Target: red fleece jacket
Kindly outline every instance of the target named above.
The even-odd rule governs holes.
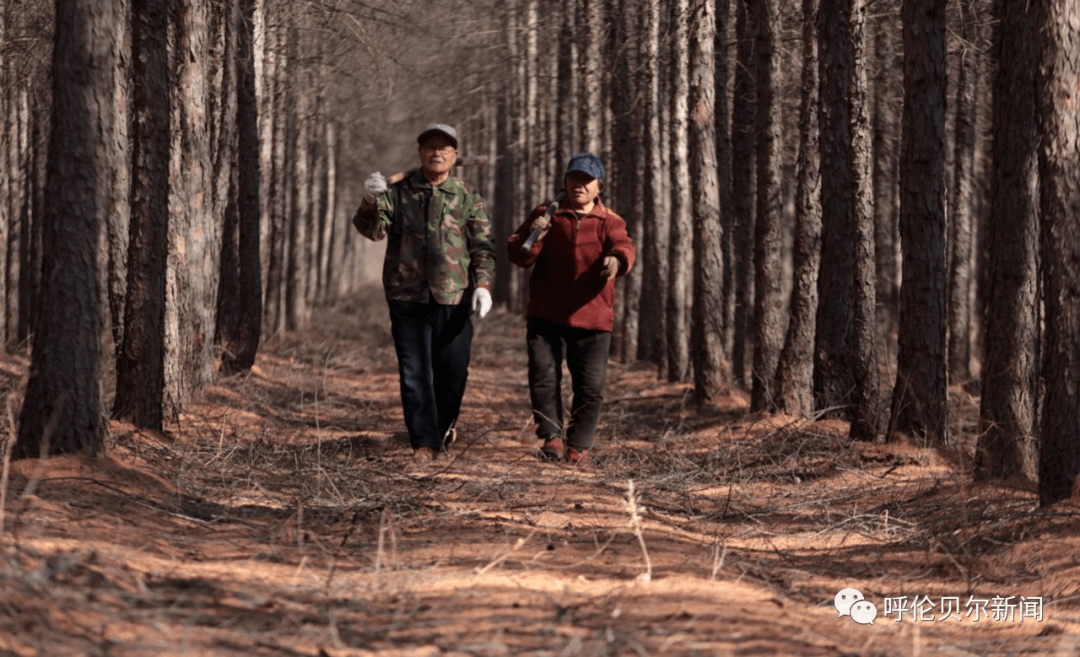
[[[568,207],[560,207],[553,216],[550,230],[526,254],[520,247],[528,238],[533,221],[543,213],[549,204],[538,205],[525,221],[509,239],[508,254],[510,262],[523,267],[534,266],[530,280],[530,297],[526,315],[578,328],[611,331],[614,318],[615,281],[604,278],[602,262],[606,256],[615,256],[620,262],[618,276],[626,275],[635,262],[635,248],[627,233],[625,221],[597,200],[595,207],[580,219]]]

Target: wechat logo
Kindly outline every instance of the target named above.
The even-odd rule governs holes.
[[[845,588],[838,592],[834,599],[834,606],[840,617],[849,616],[857,623],[871,626],[878,613],[876,606],[871,602],[867,601],[859,590],[852,588]]]

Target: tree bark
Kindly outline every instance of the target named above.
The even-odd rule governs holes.
[[[632,119],[632,97],[634,90],[631,85],[629,57],[627,42],[627,0],[614,0],[609,3],[608,12],[612,19],[613,26],[609,43],[614,67],[611,83],[611,112],[614,119],[611,162],[614,169],[615,196],[607,196],[614,200],[614,208],[626,221],[629,234],[636,247],[641,245],[643,236],[642,219],[639,206],[641,200],[639,171],[637,165],[639,158],[638,148],[639,140],[635,138],[635,125]],[[642,267],[636,266],[616,285],[621,298],[616,301],[618,339],[612,339],[612,351],[626,364],[637,359],[639,328],[639,304],[641,295]]]
[[[262,278],[260,260],[261,208],[260,197],[261,165],[254,63],[254,0],[241,0],[238,6],[238,38],[236,55],[239,81],[236,116],[238,140],[236,170],[233,180],[236,186],[234,199],[235,205],[231,217],[236,222],[235,251],[223,244],[222,259],[224,263],[226,253],[235,255],[235,297],[222,286],[219,298],[218,335],[222,348],[221,372],[228,374],[249,370],[254,363],[261,332],[262,306]],[[233,272],[222,264],[222,281]],[[234,234],[227,228],[230,240]]]
[[[973,236],[972,204],[975,179],[974,163],[977,109],[975,98],[979,69],[977,51],[968,45],[977,43],[976,18],[972,0],[960,0],[961,45],[957,75],[953,162],[953,179],[949,194],[949,301],[948,310],[949,332],[949,364],[950,378],[955,382],[968,382],[971,378],[971,346],[972,318],[971,304]]]
[[[113,416],[140,426],[161,431],[163,423],[166,277],[169,241],[168,236],[170,94],[167,44],[168,20],[168,0],[132,0],[133,81],[133,154],[131,216],[123,338],[117,358],[117,382]]]
[[[895,432],[902,432],[921,442],[938,445],[948,444],[947,401],[947,339],[945,285],[946,280],[944,163],[945,159],[945,95],[947,83],[945,36],[945,7],[935,0],[902,0],[904,57],[904,101],[901,150],[900,230],[903,256],[897,373],[892,399],[889,439],[897,438]]]
[[[776,90],[780,83],[780,54],[776,44],[780,25],[779,6],[776,0],[754,0],[756,35],[754,48],[756,59],[756,208],[754,250],[755,279],[754,290],[754,311],[755,345],[753,356],[751,411],[758,411],[775,408],[775,381],[776,369],[785,334],[781,303],[781,241],[782,203],[780,185],[781,149],[782,141]]]
[[[674,382],[686,381],[689,375],[689,314],[687,306],[691,282],[690,270],[692,242],[689,167],[687,145],[689,76],[688,71],[688,18],[689,0],[676,0],[670,4],[672,28],[670,63],[673,75],[669,96],[671,115],[669,124],[671,163],[671,218],[668,248],[669,271],[667,282],[666,317],[666,336],[668,359],[667,380]]]
[[[727,365],[727,379],[732,379],[730,358],[732,350],[735,310],[735,262],[734,241],[735,219],[731,127],[732,121],[731,110],[727,92],[730,78],[729,55],[729,34],[731,10],[731,0],[716,0],[716,25],[714,45],[715,60],[714,75],[714,108],[717,168],[721,230],[721,251],[722,273],[720,306],[721,318],[721,350]]]
[[[746,350],[750,319],[752,282],[750,276],[752,264],[754,225],[754,176],[755,138],[754,119],[755,115],[754,48],[752,17],[746,2],[737,2],[736,23],[737,59],[733,95],[732,136],[731,134],[733,164],[732,175],[734,234],[734,294],[735,302],[731,357],[732,379],[737,386],[746,387]]]
[[[170,179],[174,184],[170,186],[170,251],[166,293],[166,316],[165,419],[176,420],[211,381],[213,370],[214,315],[216,308],[218,253],[220,246],[219,219],[212,214],[213,202],[208,106],[208,70],[209,8],[207,0],[184,0],[173,16],[176,48],[173,62]]]
[[[642,96],[642,120],[645,125],[642,142],[643,164],[646,174],[642,190],[644,207],[643,226],[644,243],[639,245],[643,252],[642,265],[643,275],[640,312],[639,358],[659,364],[661,345],[667,342],[662,339],[661,316],[666,306],[666,286],[662,283],[668,279],[667,258],[668,219],[663,202],[662,165],[660,130],[659,80],[659,38],[660,4],[658,0],[641,0],[640,56],[640,87]]]
[[[994,84],[991,204],[986,262],[995,263],[985,274],[987,279],[984,345],[981,376],[980,419],[974,473],[978,479],[1003,478],[1019,475],[1035,481],[1035,413],[1038,366],[1036,348],[1040,335],[1038,320],[1038,174],[1035,73],[1037,68],[1033,7],[1001,0],[995,3],[996,24],[993,51],[998,67]]]
[[[890,367],[894,356],[894,336],[897,330],[899,301],[898,214],[898,185],[899,101],[894,95],[894,89],[903,87],[896,72],[902,70],[895,52],[894,35],[900,31],[891,13],[877,17],[874,31],[877,66],[873,92],[873,180],[874,210],[877,218],[875,225],[876,296],[878,332],[883,356]]]
[[[1080,73],[1080,7],[1073,0],[1036,0],[1035,7],[1039,62],[1037,80],[1038,113],[1041,136],[1038,156],[1040,208],[1042,222],[1043,278],[1045,303],[1046,349],[1044,356],[1045,392],[1040,439],[1038,492],[1041,504],[1046,506],[1071,495],[1080,475],[1080,180],[1077,176],[1077,153],[1080,148],[1080,91],[1077,87]]]
[[[821,244],[820,173],[817,148],[819,135],[817,118],[818,108],[817,43],[814,18],[817,11],[817,0],[803,0],[802,71],[799,129],[799,148],[796,167],[795,241],[793,259],[794,277],[790,305],[790,318],[785,342],[777,369],[776,400],[780,409],[794,415],[809,417],[814,409],[813,386],[813,355],[815,324],[818,302],[817,282]]]
[[[818,409],[844,409],[831,414],[848,418],[850,413],[851,393],[855,386],[852,359],[854,253],[855,238],[853,184],[852,175],[850,93],[851,71],[850,42],[851,0],[821,0],[818,18],[820,100],[819,115],[821,171],[822,249],[818,284],[819,304],[816,322],[814,360],[814,390]]]
[[[690,124],[689,139],[693,226],[693,250],[694,258],[691,350],[694,378],[694,402],[700,405],[721,394],[730,377],[722,341],[723,237],[716,152],[714,45],[716,28],[715,11],[712,0],[692,0],[690,17]]]
[[[102,297],[99,250],[106,224],[111,219],[107,202],[113,186],[109,174],[115,165],[116,147],[109,143],[115,118],[112,100],[118,63],[114,43],[124,17],[119,4],[72,0],[56,4],[53,62],[53,105],[43,224],[44,254],[39,324],[35,333],[30,372],[12,458],[36,457],[52,454],[83,452],[93,457],[102,450],[105,433],[102,408],[101,361]]]
[[[852,77],[850,91],[852,123],[852,175],[854,220],[852,336],[852,370],[854,381],[850,435],[855,440],[874,441],[880,432],[881,379],[877,361],[876,322],[875,218],[873,204],[872,173],[872,140],[866,101],[867,83],[864,40],[867,0],[853,0],[850,38],[851,42],[850,56]]]

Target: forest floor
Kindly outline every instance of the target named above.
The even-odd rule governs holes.
[[[1080,504],[1067,502],[1041,510],[1031,487],[976,484],[969,475],[970,443],[946,452],[901,444],[852,444],[843,423],[751,414],[741,392],[699,411],[689,404],[688,386],[659,382],[651,368],[612,365],[598,444],[586,462],[575,467],[538,461],[528,405],[523,319],[497,310],[479,324],[458,441],[449,459],[424,468],[413,463],[404,432],[393,349],[382,295],[375,291],[317,313],[308,332],[269,340],[250,375],[222,379],[178,422],[161,435],[112,422],[105,456],[5,462],[0,521],[0,656],[12,655],[387,655],[1080,655]],[[26,356],[7,356],[0,368],[9,432],[26,377]],[[956,390],[953,410],[963,443],[971,440],[977,401]],[[836,608],[836,595],[850,587],[866,598],[843,617]]]

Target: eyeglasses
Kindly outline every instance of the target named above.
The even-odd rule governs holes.
[[[422,146],[421,150],[427,153],[439,153],[445,155],[449,155],[457,149],[451,145],[446,145],[441,147],[429,146]]]

